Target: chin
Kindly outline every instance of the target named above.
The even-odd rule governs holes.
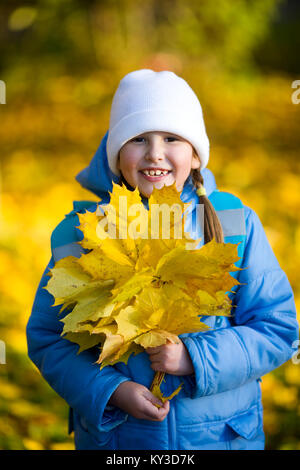
[[[148,198],[150,197],[153,191],[153,186],[151,183],[151,186],[147,187],[142,186],[144,187],[139,188],[140,193],[144,196]]]
[[[151,192],[147,192],[140,190],[139,190],[141,195],[144,197],[149,198],[151,196],[152,192],[151,190]]]

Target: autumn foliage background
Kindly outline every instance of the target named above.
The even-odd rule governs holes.
[[[39,0],[27,2],[11,1],[0,5],[0,79],[6,82],[6,104],[0,106],[0,339],[6,345],[6,364],[0,364],[0,449],[73,449],[73,439],[67,435],[67,405],[45,382],[27,356],[25,329],[39,281],[50,256],[50,236],[53,229],[72,208],[72,200],[97,200],[94,196],[81,188],[73,178],[89,162],[107,129],[112,96],[121,78],[127,73],[138,68],[169,69],[185,78],[198,95],[202,105],[211,148],[209,168],[214,172],[219,188],[233,192],[256,211],[263,223],[270,242],[294,289],[296,304],[300,306],[300,208],[299,143],[300,104],[292,104],[292,81],[299,79],[299,2],[290,0],[237,0],[206,0],[115,0]],[[300,366],[290,361],[263,378],[264,425],[267,449],[300,449]]]

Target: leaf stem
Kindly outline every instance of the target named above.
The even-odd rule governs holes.
[[[151,392],[156,384],[159,388],[164,378],[165,374],[165,373],[160,371],[156,371],[156,372],[153,379],[152,383],[150,387],[150,390]]]

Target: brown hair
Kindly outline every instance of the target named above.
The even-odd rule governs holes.
[[[224,237],[222,227],[217,215],[213,206],[206,195],[200,196],[199,197],[200,204],[204,204],[204,243],[208,243],[210,241],[214,238],[216,242],[220,243],[224,243]],[[202,185],[204,185],[204,180],[202,175],[199,169],[192,169],[191,172],[192,181],[196,189],[201,188]],[[194,152],[195,156],[199,158],[195,151]]]

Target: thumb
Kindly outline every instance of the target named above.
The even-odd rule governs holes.
[[[148,390],[147,390],[145,394],[145,397],[154,405],[159,405],[157,406],[162,407],[164,403],[152,393]]]

